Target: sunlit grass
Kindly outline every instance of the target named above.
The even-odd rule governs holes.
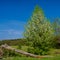
[[[60,55],[55,55],[55,56],[48,58],[37,58],[25,57],[10,57],[3,59],[6,60],[60,60]]]

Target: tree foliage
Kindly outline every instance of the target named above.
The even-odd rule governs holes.
[[[29,41],[27,42],[31,44],[30,45],[34,48],[32,50],[28,49],[31,50],[29,52],[33,50],[35,54],[42,54],[40,55],[44,54],[47,54],[47,50],[48,52],[50,48],[53,47],[54,43],[53,37],[54,33],[53,26],[52,28],[50,21],[49,23],[48,19],[46,19],[42,10],[42,9],[37,6],[36,6],[32,15],[26,26],[25,33],[24,34],[25,38]]]
[[[55,32],[55,35],[60,35],[60,18],[56,18],[53,23],[54,28]]]
[[[55,38],[54,38],[56,42],[56,48],[60,48],[60,18],[55,18],[53,24],[54,29],[55,33]]]

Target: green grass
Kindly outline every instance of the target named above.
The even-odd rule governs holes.
[[[18,46],[11,46],[12,48],[16,48],[17,50]]]
[[[55,55],[55,56],[48,58],[37,58],[25,57],[10,57],[3,59],[6,60],[60,60],[60,55]]]
[[[21,50],[26,51],[27,51],[28,46],[22,46]],[[18,46],[12,46],[10,47],[18,49]]]

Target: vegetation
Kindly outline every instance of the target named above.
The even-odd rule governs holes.
[[[56,55],[56,56],[49,58],[37,58],[25,57],[10,57],[3,59],[6,60],[60,60],[60,55]]]
[[[55,32],[55,34],[60,36],[60,19],[58,18],[56,18],[53,23]]]
[[[36,54],[44,55],[45,54],[49,54],[47,53],[51,48],[52,47],[53,47],[55,43],[54,38],[53,40],[54,36],[54,32],[53,27],[52,28],[50,21],[49,23],[48,19],[46,19],[43,13],[42,9],[37,6],[36,6],[32,16],[29,21],[26,27],[25,34],[24,34],[26,39],[29,41],[27,42],[31,44],[28,44],[34,48],[28,48],[28,52],[30,52]]]
[[[9,45],[10,46],[22,45],[26,45],[26,40],[24,39],[12,39],[10,40],[2,40],[0,41],[0,45],[5,44]]]
[[[54,40],[57,41],[56,44],[55,48],[56,46],[56,48],[60,48],[60,19],[58,18],[56,18],[53,23],[54,30],[55,32],[55,36]]]

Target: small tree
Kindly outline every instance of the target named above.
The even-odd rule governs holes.
[[[56,18],[53,23],[54,28],[55,32],[55,35],[60,35],[60,18]]]
[[[55,38],[54,38],[56,41],[56,48],[60,48],[60,18],[56,18],[53,23],[53,25],[55,32]]]
[[[45,17],[43,13],[42,9],[37,6],[36,6],[32,16],[28,22],[27,26],[26,24],[26,29],[24,34],[25,38],[29,41],[27,42],[31,44],[30,45],[34,48],[32,48],[32,50],[29,49],[30,51],[28,52],[32,51],[33,49],[33,52],[36,54],[42,54],[40,55],[44,54],[47,54],[47,50],[48,52],[50,48],[53,47],[54,42],[53,37],[54,31],[50,23]]]

